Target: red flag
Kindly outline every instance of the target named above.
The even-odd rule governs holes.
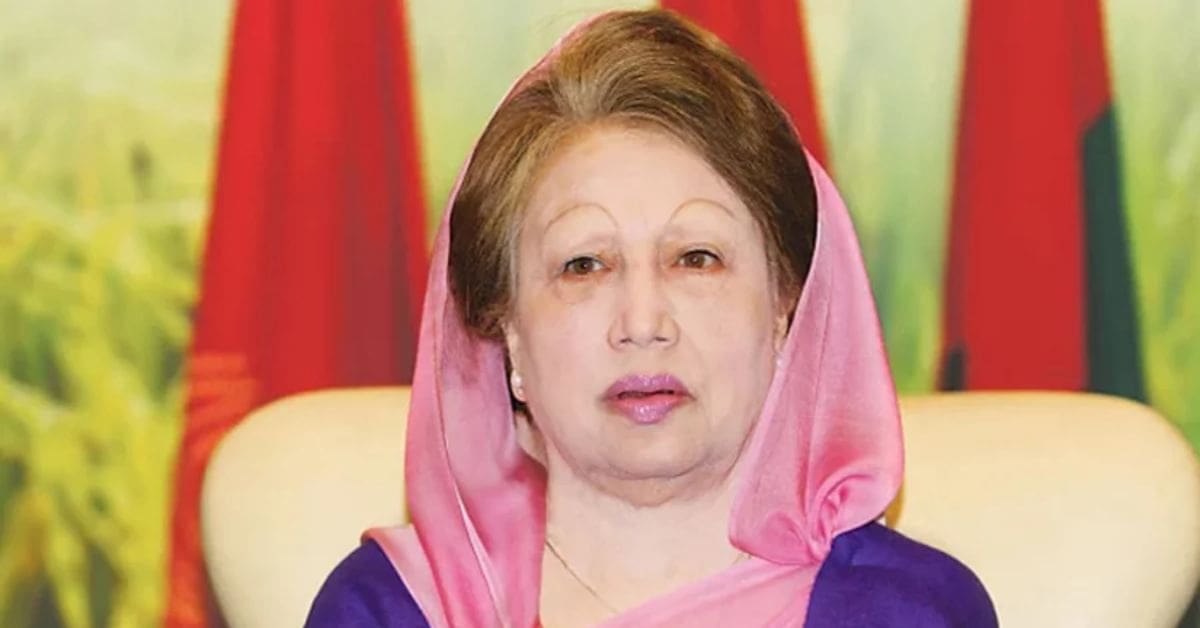
[[[1099,0],[973,2],[970,11],[946,281],[945,336],[942,382],[944,388],[1020,388],[1091,389],[1137,397],[1142,394],[1131,276],[1121,201],[1120,174]]]
[[[733,2],[729,0],[661,0],[662,8],[676,11],[714,33],[750,63],[762,81],[790,115],[806,148],[824,165],[828,166],[819,110],[809,60],[806,34],[798,0],[759,0],[755,2]]]
[[[185,427],[179,453],[172,529],[167,626],[206,626],[206,583],[199,538],[198,503],[204,467],[217,441],[251,409],[285,395],[325,387],[405,383],[410,380],[426,269],[424,206],[414,124],[413,97],[402,4],[393,0],[356,3],[353,11],[337,1],[256,0],[238,3],[228,74],[214,198],[190,362]]]

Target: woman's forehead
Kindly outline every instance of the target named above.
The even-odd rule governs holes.
[[[609,222],[615,225],[640,222],[659,224],[698,220],[743,222],[752,219],[742,200],[701,155],[668,133],[654,130],[608,126],[588,132],[570,141],[553,155],[534,184],[525,207],[524,223],[538,231],[545,231],[559,225],[576,225],[582,222]]]

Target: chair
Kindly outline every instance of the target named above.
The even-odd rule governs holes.
[[[904,489],[885,517],[889,525],[958,557],[978,574],[993,597],[1003,626],[1174,627],[1193,593],[1200,571],[1200,474],[1194,453],[1174,428],[1148,407],[1112,397],[1070,393],[960,393],[911,397],[902,401],[908,462]],[[202,500],[205,555],[219,605],[232,628],[301,626],[315,592],[334,565],[355,547],[364,528],[403,522],[403,443],[408,391],[402,388],[336,390],[299,395],[260,408],[224,439],[209,465]]]

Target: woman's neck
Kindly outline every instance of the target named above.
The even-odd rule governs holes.
[[[623,611],[732,565],[741,553],[728,542],[728,524],[733,498],[733,482],[729,479],[702,490],[691,490],[678,499],[654,499],[651,505],[632,505],[628,500],[606,493],[567,470],[551,468],[547,496],[547,533],[549,548],[543,555],[542,619],[548,627],[574,624],[562,610],[579,616],[579,625],[590,625],[617,611]],[[659,498],[664,487],[654,487]]]

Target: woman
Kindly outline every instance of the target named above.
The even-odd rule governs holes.
[[[968,569],[947,556],[872,523],[894,496],[903,472],[898,410],[871,296],[848,215],[826,174],[806,155],[787,118],[744,64],[716,39],[668,12],[606,13],[576,28],[519,81],[489,122],[455,191],[435,247],[408,426],[407,485],[412,527],[368,531],[364,544],[335,569],[313,604],[309,626],[886,626],[989,626],[997,623],[988,596]]]

